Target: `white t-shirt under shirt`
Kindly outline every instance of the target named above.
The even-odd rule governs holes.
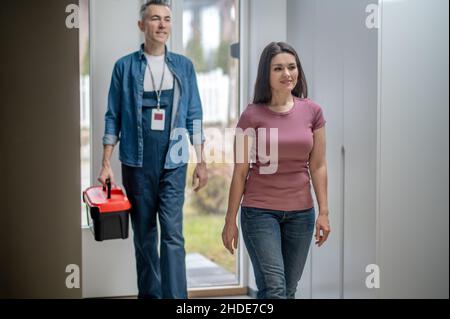
[[[159,90],[161,83],[162,76],[163,70],[163,65],[165,68],[164,80],[162,90],[168,90],[173,89],[173,82],[174,80],[173,75],[170,71],[164,59],[165,55],[157,56],[149,55],[145,53],[147,60],[147,65],[144,78],[144,91],[149,92]],[[149,65],[153,76],[156,88],[153,87],[152,81],[149,69]]]

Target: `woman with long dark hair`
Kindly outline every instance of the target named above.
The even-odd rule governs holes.
[[[256,84],[254,101],[244,111],[237,126],[235,148],[235,165],[230,191],[226,221],[222,235],[224,246],[232,253],[237,248],[238,230],[236,216],[241,204],[241,222],[243,237],[253,266],[258,292],[258,298],[270,299],[275,298],[295,298],[296,289],[304,268],[314,231],[316,243],[319,247],[327,240],[330,230],[328,217],[326,148],[325,121],[320,106],[309,99],[306,80],[298,55],[290,45],[280,42],[273,42],[266,47],[261,56]],[[319,208],[317,220],[311,192],[311,179],[314,188]],[[266,150],[270,144],[271,153],[274,149],[277,156],[266,156]],[[267,169],[270,165],[277,169]]]

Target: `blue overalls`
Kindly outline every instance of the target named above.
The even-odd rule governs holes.
[[[156,92],[145,92],[143,98],[142,121],[144,144],[143,168],[132,167],[122,164],[122,171],[123,183],[132,206],[131,219],[134,235],[134,240],[138,281],[139,298],[187,299],[184,239],[182,231],[182,211],[183,207],[187,165],[171,170],[164,169],[165,160],[169,145],[174,89],[161,91],[161,109],[165,109],[165,131],[151,131],[151,119],[152,109],[156,108],[157,102]],[[157,212],[160,225],[160,254],[158,254]]]

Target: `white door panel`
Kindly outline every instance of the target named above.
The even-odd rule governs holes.
[[[91,128],[91,146],[92,184],[97,184],[96,179],[100,170],[103,150],[102,141],[104,130],[104,116],[107,105],[107,97],[114,63],[123,56],[138,50],[141,40],[141,36],[137,25],[141,0],[96,0],[90,2],[90,50],[91,72]],[[100,242],[95,242],[89,229],[83,229],[83,297],[108,297],[137,295],[136,275],[133,243],[132,242],[133,234],[130,226],[129,238],[125,240],[115,240]],[[118,158],[118,145],[114,151],[113,157],[111,161],[116,182],[120,184],[122,179],[120,165]]]

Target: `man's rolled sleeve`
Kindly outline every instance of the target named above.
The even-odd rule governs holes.
[[[119,141],[119,140],[118,136],[107,134],[105,134],[103,138],[103,145],[111,145],[115,146]]]
[[[120,125],[121,103],[121,82],[122,76],[120,66],[116,63],[113,71],[110,88],[109,92],[108,99],[107,111],[105,115],[105,133],[103,139],[103,145],[116,145],[118,142],[121,129]]]

